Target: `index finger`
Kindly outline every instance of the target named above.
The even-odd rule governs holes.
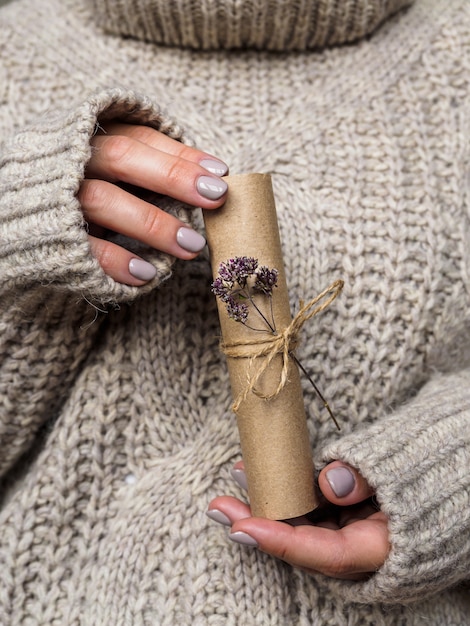
[[[376,571],[384,562],[390,550],[386,517],[379,511],[365,520],[361,520],[337,530],[310,525],[292,526],[286,523],[251,517],[239,520],[233,524],[230,538],[241,543],[248,537],[254,541],[262,551],[296,566],[311,572],[318,572],[334,578],[352,578]]]
[[[224,176],[228,174],[229,169],[225,162],[211,154],[187,145],[149,126],[127,124],[115,122],[103,126],[99,134],[110,135],[120,135],[130,137],[158,150],[196,164],[200,165],[205,169],[218,176]]]
[[[131,137],[120,135],[101,135],[93,137],[92,144],[95,149],[87,167],[87,177],[113,182],[123,182],[179,200],[187,204],[208,209],[219,207],[227,191],[227,183],[221,178],[210,173],[201,166],[150,146]]]

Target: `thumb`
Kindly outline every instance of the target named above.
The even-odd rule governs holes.
[[[374,491],[367,482],[357,470],[349,465],[339,461],[334,461],[326,466],[319,474],[318,483],[321,491],[327,500],[336,505],[347,506],[359,503],[373,495]]]

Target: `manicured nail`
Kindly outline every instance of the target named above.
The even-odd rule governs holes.
[[[156,276],[157,271],[155,267],[151,264],[143,260],[137,258],[133,258],[129,263],[128,268],[131,275],[140,280],[148,281],[152,279]]]
[[[220,198],[226,193],[228,186],[226,182],[220,179],[214,177],[204,176],[200,176],[196,184],[197,189],[200,194],[204,197],[211,200],[217,200]]]
[[[214,174],[218,176],[223,176],[227,174],[229,169],[227,165],[224,162],[208,158],[204,158],[206,159],[201,160],[199,164],[205,169]]]
[[[246,533],[241,531],[238,531],[233,533],[229,533],[228,537],[233,541],[240,544],[247,546],[256,548],[259,544],[255,539]]]
[[[215,509],[211,509],[211,510],[206,511],[206,515],[212,520],[216,522],[225,526],[231,526],[231,522],[229,518],[223,513],[219,510]]]
[[[232,468],[231,473],[232,477],[235,481],[242,489],[247,490],[248,488],[246,474],[244,470],[240,469]]]
[[[206,241],[204,237],[192,229],[187,227],[180,227],[177,233],[177,242],[180,247],[190,252],[199,252],[206,246]]]
[[[338,498],[347,496],[351,493],[355,485],[355,480],[353,475],[346,467],[338,467],[328,470],[326,473],[326,477],[333,491]]]

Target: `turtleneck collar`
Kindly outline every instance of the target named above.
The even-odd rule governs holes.
[[[184,47],[203,50],[220,49],[252,48],[277,51],[304,50],[354,41],[370,33],[389,15],[410,4],[414,0],[296,0],[158,0],[91,0],[100,26],[107,31],[116,35],[127,36],[163,45]]]

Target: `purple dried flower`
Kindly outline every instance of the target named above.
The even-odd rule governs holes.
[[[277,285],[279,271],[274,268],[270,269],[266,266],[258,266],[258,260],[252,257],[243,256],[230,259],[224,263],[220,264],[218,274],[212,284],[212,292],[225,303],[228,316],[236,322],[240,322],[252,330],[260,332],[269,332],[276,335],[276,328],[273,311],[273,290]],[[339,430],[340,428],[328,404],[316,385],[295,355],[289,350],[289,355],[307,377]],[[247,324],[248,316],[250,307],[261,319],[265,327],[261,328]],[[268,296],[270,312],[266,314],[265,307],[258,306],[257,297]],[[338,281],[341,285],[330,299],[329,303],[338,294],[342,287],[342,281]],[[318,297],[321,298],[332,289],[333,285]],[[318,301],[317,297],[309,303],[309,307]],[[255,277],[249,282],[248,277]],[[250,390],[254,387],[250,383]],[[309,319],[308,315],[305,319]]]
[[[256,295],[260,297],[265,296],[272,298],[273,288],[277,285],[278,271],[264,266],[258,266],[258,260],[252,257],[243,256],[230,259],[220,264],[218,274],[212,284],[212,292],[225,303],[229,317],[238,322],[246,324],[250,310],[256,313],[261,319],[267,328],[265,329],[248,326],[254,330],[274,332],[275,328],[274,319],[269,320],[254,299]],[[249,277],[253,277],[249,283]]]
[[[234,298],[230,298],[226,304],[227,311],[230,318],[237,322],[246,323],[248,316],[248,305],[245,303],[237,302]]]
[[[256,271],[256,279],[254,284],[253,289],[266,295],[271,296],[274,288],[277,284],[278,276],[278,272],[275,268],[271,269],[265,266],[260,266]]]
[[[218,274],[221,279],[227,282],[237,283],[241,288],[245,287],[248,277],[255,273],[258,266],[258,261],[251,257],[236,257],[220,264]]]
[[[233,288],[233,282],[223,280],[220,276],[213,281],[212,286],[212,292],[224,302],[227,302],[231,296],[231,292]]]
[[[227,263],[221,263],[219,267],[218,273],[218,277],[222,280],[228,283],[231,282],[233,286],[233,284],[236,280],[236,279],[233,274],[233,272],[230,266],[229,265],[230,261],[225,262]]]

